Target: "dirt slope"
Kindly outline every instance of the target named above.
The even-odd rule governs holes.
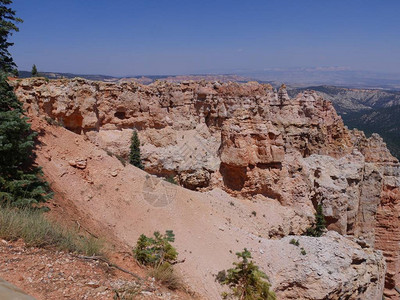
[[[79,256],[59,251],[27,247],[22,241],[8,242],[0,240],[0,276],[39,300],[78,299],[115,299],[116,293],[121,296],[130,292],[135,293],[135,299],[146,299],[183,300],[192,298],[184,293],[176,293],[160,286],[150,279],[141,281],[128,274],[116,269],[101,261],[85,259]],[[118,264],[125,264],[125,268],[135,272],[144,278],[145,272],[128,256],[114,253],[111,258],[114,262],[119,259]],[[0,299],[17,300],[17,295],[7,297],[7,291],[2,290],[2,282],[0,278]],[[21,295],[19,299],[29,300]]]
[[[230,267],[235,257],[234,253],[246,247],[258,250],[259,232],[268,228],[269,220],[266,218],[269,214],[268,206],[232,198],[221,191],[216,197],[187,190],[171,184],[152,176],[130,165],[124,166],[115,158],[108,155],[79,136],[60,127],[49,126],[42,121],[39,128],[46,129],[40,139],[42,143],[37,159],[58,198],[76,205],[83,224],[96,224],[95,229],[103,235],[113,235],[125,244],[133,246],[141,233],[149,235],[158,230],[162,232],[171,228],[176,235],[176,245],[180,254],[179,259],[185,259],[185,263],[179,267],[184,277],[193,288],[203,294],[218,297],[220,291],[212,276],[223,268]],[[86,161],[86,168],[70,166],[76,161]],[[252,216],[252,211],[256,211],[257,217]],[[246,225],[246,230],[241,229]]]
[[[302,255],[297,247],[289,244],[290,236],[280,240],[268,240],[268,233],[275,228],[286,226],[289,222],[294,228],[298,220],[290,207],[283,207],[277,201],[258,196],[251,201],[233,198],[221,191],[215,190],[207,194],[191,191],[168,183],[130,165],[124,167],[119,160],[85,140],[84,136],[75,134],[61,127],[51,126],[42,120],[34,119],[33,128],[39,131],[41,144],[37,152],[37,161],[55,192],[55,202],[67,211],[70,204],[73,209],[74,218],[84,226],[90,226],[94,232],[110,237],[132,248],[141,233],[149,235],[156,230],[163,231],[171,228],[176,235],[176,245],[180,258],[186,261],[177,267],[188,285],[208,299],[220,299],[221,288],[215,281],[213,275],[223,269],[229,268],[236,258],[234,253],[247,247],[270,278],[273,288],[278,290],[280,295],[286,299],[335,299],[339,295],[350,295],[350,300],[361,296],[377,300],[382,293],[385,265],[381,254],[369,249],[365,249],[337,234],[320,239],[299,237],[301,245],[305,248],[307,255]]]

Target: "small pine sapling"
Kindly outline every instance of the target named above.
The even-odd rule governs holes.
[[[245,248],[243,252],[236,253],[237,257],[242,261],[232,263],[236,267],[226,270],[220,271],[215,279],[222,285],[226,285],[233,291],[230,293],[223,293],[222,296],[225,299],[230,299],[234,298],[246,300],[252,300],[256,299],[263,300],[276,300],[275,292],[270,291],[270,286],[267,275],[259,269],[259,268],[251,259],[251,253]]]
[[[137,244],[133,252],[135,257],[138,261],[144,265],[148,265],[153,267],[157,267],[163,265],[164,263],[171,264],[175,263],[178,255],[178,251],[170,244],[175,241],[175,236],[172,230],[167,230],[164,236],[159,232],[154,232],[154,237],[148,237],[143,234],[138,238]]]
[[[309,236],[318,237],[322,236],[323,233],[326,227],[326,222],[323,213],[322,205],[320,203],[317,207],[315,215],[315,222],[312,226],[308,228],[305,234],[305,235]]]
[[[140,142],[137,131],[135,130],[133,133],[131,140],[130,153],[129,159],[131,164],[141,169],[144,169],[141,158],[140,146]]]

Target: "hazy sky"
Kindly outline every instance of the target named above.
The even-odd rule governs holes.
[[[24,21],[20,26],[20,32],[13,36],[15,46],[10,50],[20,70],[30,70],[34,62],[40,71],[50,71],[95,74],[123,75],[207,73],[211,72],[228,73],[243,70],[261,70],[265,68],[275,68],[333,66],[343,66],[358,70],[373,70],[387,72],[400,72],[400,0],[240,0],[197,0],[140,0],[14,0],[13,7]]]

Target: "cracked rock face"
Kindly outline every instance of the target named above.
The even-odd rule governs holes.
[[[383,289],[382,281],[385,275],[386,267],[382,253],[376,252],[371,248],[365,248],[331,230],[324,237],[318,238],[288,236],[278,241],[273,241],[266,250],[265,259],[271,261],[281,261],[280,265],[269,262],[272,286],[276,286],[276,291],[280,299],[370,299],[381,300]],[[289,243],[293,238],[297,241],[298,246]],[[291,256],[290,260],[286,259]]]
[[[398,216],[400,212],[400,163],[390,154],[381,138],[375,134],[368,138],[360,131],[348,131],[330,103],[312,91],[306,91],[293,98],[289,97],[284,86],[277,92],[271,86],[250,82],[245,84],[229,83],[191,82],[173,83],[157,82],[148,86],[132,83],[115,84],[78,79],[45,81],[37,78],[13,82],[18,97],[25,102],[25,107],[31,116],[47,116],[57,121],[73,132],[83,134],[96,145],[124,158],[128,155],[131,135],[134,128],[139,131],[142,154],[146,171],[161,176],[173,176],[182,186],[196,190],[206,190],[220,188],[234,196],[251,198],[261,196],[291,208],[299,221],[295,231],[277,227],[269,236],[280,237],[289,234],[302,234],[313,221],[316,204],[322,204],[328,228],[342,234],[362,238],[365,244],[382,250],[388,262],[385,296],[397,300],[394,286],[400,284],[400,234]]]

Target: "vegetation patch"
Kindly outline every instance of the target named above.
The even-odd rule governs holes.
[[[143,234],[138,238],[137,244],[133,252],[135,257],[140,263],[144,265],[148,265],[154,267],[162,265],[164,263],[175,264],[178,254],[178,253],[174,247],[170,243],[175,241],[175,236],[172,230],[167,230],[164,236],[159,232],[154,232],[154,237],[148,237]]]
[[[270,291],[270,286],[267,275],[259,269],[259,268],[251,259],[251,253],[245,248],[243,252],[235,253],[240,261],[233,263],[234,267],[230,269],[221,271],[217,274],[216,279],[221,285],[226,285],[231,289],[231,293],[224,292],[221,296],[225,299],[235,299],[252,300],[256,299],[263,300],[276,300],[275,292]]]
[[[165,178],[164,180],[172,184],[178,185],[176,184],[178,184],[172,175],[166,177]]]
[[[172,266],[168,263],[164,263],[164,264],[157,266],[156,267],[151,269],[148,273],[149,276],[152,277],[160,283],[172,290],[183,288],[182,278],[178,275],[176,273]]]
[[[136,167],[141,168],[139,169],[144,169],[144,167],[142,163],[141,156],[140,146],[140,142],[137,131],[135,129],[134,131],[131,139],[130,154],[129,159],[130,163]]]
[[[154,232],[154,237],[148,237],[143,234],[138,238],[137,244],[133,252],[135,257],[141,264],[152,267],[149,272],[148,275],[154,278],[159,282],[172,290],[178,289],[184,287],[181,279],[175,272],[173,268],[174,264],[178,263],[177,259],[178,253],[171,243],[175,241],[175,236],[172,230],[167,230],[164,235],[159,232]]]
[[[51,125],[62,127],[65,127],[62,121],[58,121],[50,117],[46,116],[45,119],[48,124]]]
[[[306,235],[308,236],[319,237],[324,233],[326,226],[325,227],[326,223],[325,218],[323,214],[322,206],[320,203],[317,207],[315,215],[315,222],[312,226],[308,228],[305,234]]]
[[[102,242],[95,238],[82,236],[76,230],[67,229],[53,222],[46,219],[41,211],[28,209],[20,209],[5,207],[0,210],[0,239],[13,240],[23,239],[28,246],[39,247],[53,247],[59,250],[79,253],[90,256],[99,255],[103,255]]]

